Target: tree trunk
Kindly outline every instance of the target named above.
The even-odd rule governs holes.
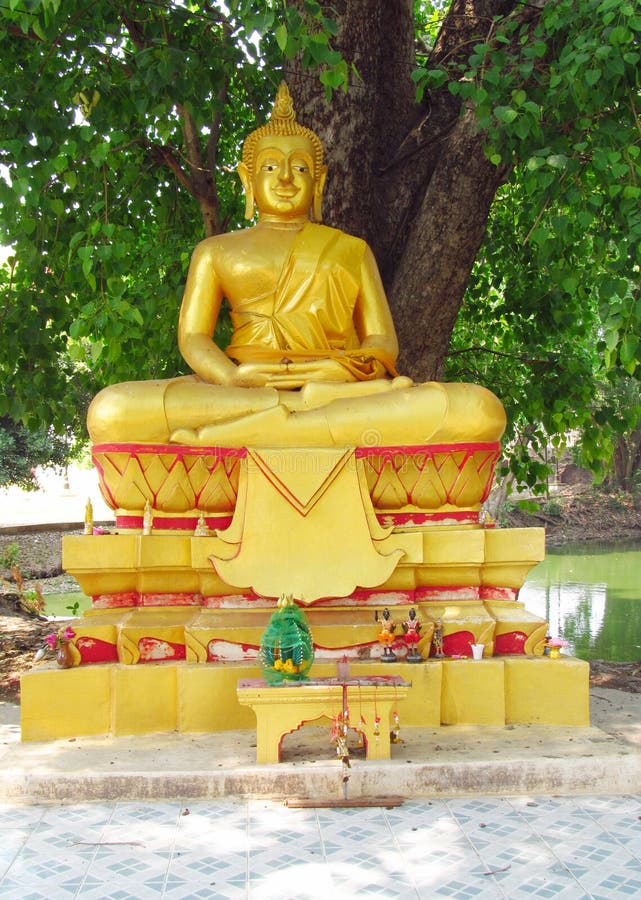
[[[476,255],[483,240],[491,203],[508,170],[493,167],[484,157],[482,139],[470,110],[461,111],[459,101],[445,89],[430,94],[421,105],[415,102],[411,73],[414,66],[413,0],[365,0],[356,4],[341,0],[325,10],[340,22],[336,45],[349,65],[355,65],[362,80],[352,79],[348,93],[336,92],[328,106],[321,85],[295,61],[284,72],[293,95],[300,120],[320,134],[330,164],[323,216],[326,223],[366,238],[375,252],[388,294],[401,345],[400,371],[422,381],[440,377],[452,332]],[[454,0],[435,44],[429,66],[466,60],[474,43],[486,38],[495,16],[504,15],[517,7],[515,0]]]
[[[472,112],[466,112],[458,121],[444,142],[442,152],[406,236],[403,255],[395,269],[388,291],[401,346],[399,369],[420,380],[441,378],[446,353],[472,267],[485,234],[487,219],[494,195],[503,178],[503,173],[485,159],[482,148],[482,137],[477,131]]]

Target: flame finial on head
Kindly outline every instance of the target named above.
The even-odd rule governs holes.
[[[296,119],[296,115],[294,109],[293,102],[288,88],[286,82],[282,81],[279,86],[276,96],[271,117],[271,121],[280,120],[284,122],[289,122],[294,123]]]

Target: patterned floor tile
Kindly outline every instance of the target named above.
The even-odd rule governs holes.
[[[80,823],[74,823],[75,827],[70,828],[66,827],[66,823],[61,823],[59,827],[41,822],[35,828],[28,837],[27,847],[30,852],[37,853],[47,856],[62,856],[63,858],[67,855],[84,857],[93,856],[101,842],[103,833],[103,827],[94,828],[90,825],[84,826]]]
[[[389,830],[399,845],[412,845],[425,843],[427,839],[437,839],[441,841],[451,841],[465,838],[465,834],[457,820],[446,811],[442,811],[428,819],[414,816],[404,822],[389,822]]]
[[[509,800],[501,798],[491,799],[478,798],[454,799],[447,801],[447,809],[458,821],[497,819],[503,818],[512,811],[512,807]]]
[[[101,846],[110,847],[117,851],[120,847],[123,851],[142,850],[158,853],[171,851],[176,838],[176,829],[169,826],[152,822],[143,822],[119,825],[110,822],[105,828],[101,836]]]
[[[596,820],[606,834],[641,860],[641,808],[637,807],[634,811],[619,813],[608,812],[598,816]]]
[[[436,878],[432,884],[419,886],[419,895],[422,900],[428,900],[435,897],[441,897],[454,898],[454,900],[489,900],[499,900],[505,896],[492,882],[476,880],[473,881],[452,875],[448,875],[443,878]]]
[[[296,862],[268,872],[256,872],[250,869],[249,882],[249,895],[252,900],[267,900],[271,898],[278,900],[289,897],[298,899],[307,898],[311,900],[324,900],[335,892],[336,886],[332,878],[330,869],[322,861],[317,862]]]
[[[124,852],[107,852],[114,848],[100,848],[92,862],[88,875],[96,882],[95,894],[99,894],[99,885],[111,891],[119,890],[134,895],[144,887],[144,897],[161,895],[169,867],[170,853],[156,854],[129,848]],[[86,881],[82,893],[83,899],[88,889]]]
[[[192,881],[183,882],[172,878],[171,873],[166,883],[163,896],[172,900],[242,900],[248,896],[246,886],[246,877],[244,876],[236,882],[232,881],[223,883],[216,881],[207,882],[202,884]]]
[[[413,867],[428,864],[456,865],[458,861],[465,859],[471,856],[478,858],[478,854],[464,835],[456,839],[450,838],[443,840],[435,833],[430,833],[421,843],[413,844],[399,844],[399,850],[402,858],[406,864]]]
[[[581,798],[581,805],[582,809],[597,817],[602,814],[606,814],[611,813],[624,815],[634,813],[641,814],[641,801],[639,797],[634,795],[624,795],[615,797],[603,796],[594,796]]]
[[[104,804],[100,803],[86,803],[70,805],[59,805],[43,808],[39,821],[41,825],[58,828],[62,826],[71,830],[84,827],[98,828],[107,824],[113,815],[115,804],[111,803]]]
[[[89,868],[89,860],[68,860],[44,858],[39,854],[32,856],[26,856],[21,853],[9,868],[5,877],[0,884],[0,895],[4,896],[5,886],[12,883],[21,884],[27,894],[30,890],[47,892],[54,886],[60,897],[74,897],[78,887],[63,887],[78,879],[83,879]]]
[[[574,814],[589,817],[589,813],[577,799],[573,797],[542,796],[538,797],[524,796],[507,798],[506,801],[512,808],[533,821],[540,819],[551,821],[557,818]]]
[[[402,900],[416,900],[418,893],[413,881],[408,877],[392,876],[375,868],[368,869],[343,863],[330,864],[328,870],[335,889],[335,896],[342,898],[359,898],[365,896],[388,898],[402,898]]]
[[[477,855],[470,851],[455,862],[448,858],[443,859],[433,858],[415,866],[408,866],[407,870],[421,896],[427,895],[430,890],[444,889],[447,885],[456,884],[459,891],[461,884],[466,884],[468,892],[484,892],[490,889],[495,893],[500,893],[496,887],[495,880],[486,868],[480,862]]]
[[[36,823],[40,821],[46,809],[42,807],[4,804],[0,804],[0,829],[10,828],[14,827],[19,828],[27,828],[34,827]]]
[[[641,896],[641,879],[637,876],[630,876],[625,873],[614,873],[600,880],[593,880],[592,876],[586,877],[585,882],[589,880],[591,894],[594,900],[613,900],[613,898],[637,897]]]
[[[184,808],[183,804],[177,801],[157,801],[144,803],[122,802],[115,803],[111,820],[111,824],[129,824],[133,822],[152,822],[176,826],[180,815]]]
[[[591,900],[591,895],[571,876],[562,872],[548,871],[528,875],[524,878],[520,879],[518,883],[500,882],[501,887],[510,900],[521,900],[521,898],[540,898],[540,900],[547,900],[547,898],[563,898],[563,900]]]
[[[198,801],[184,806],[180,811],[178,822],[178,834],[192,836],[213,831],[218,834],[223,830],[234,829],[247,829],[247,806],[240,802],[209,802]]]
[[[439,801],[413,801],[395,809],[289,810],[264,801],[129,803],[26,808],[0,804],[0,896],[5,900],[79,897],[83,900],[146,900],[150,898],[246,900],[339,898],[345,900],[370,896],[408,900],[439,897],[468,898],[556,898],[606,900],[641,896],[641,795],[616,798],[485,798]]]
[[[10,866],[23,849],[29,836],[29,831],[25,829],[12,828],[0,833],[0,881],[8,870]]]
[[[558,849],[557,858],[587,890],[594,891],[599,887],[601,891],[614,890],[613,886],[619,883],[628,885],[628,893],[641,894],[641,863],[615,845],[615,850],[608,854],[604,848],[591,846],[589,843],[572,847],[564,846]]]
[[[143,881],[138,881],[133,884],[127,880],[122,880],[115,878],[104,880],[90,874],[85,880],[79,896],[84,900],[156,900],[163,895],[164,878],[157,877]]]
[[[246,829],[237,827],[233,822],[227,827],[218,826],[215,830],[211,828],[198,832],[185,832],[181,830],[177,831],[173,850],[174,854],[196,852],[202,855],[222,853],[229,855],[247,854],[249,846],[249,839]],[[264,842],[258,842],[266,845],[269,839],[265,838]]]
[[[172,876],[196,883],[212,881],[216,882],[233,880],[236,882],[239,878],[246,879],[248,863],[246,854],[238,855],[224,853],[220,854],[201,855],[197,852],[174,854],[171,859],[169,870]]]
[[[11,879],[3,879],[0,883],[1,895],[4,900],[50,900],[54,896],[51,885],[41,888],[35,888],[31,885],[23,881],[14,881]]]
[[[608,840],[609,836],[600,823],[588,816],[581,816],[577,815],[560,818],[553,822],[548,823],[545,827],[536,830],[551,846],[566,842],[591,840],[595,842]]]
[[[484,866],[486,871],[500,873],[504,871],[517,872],[525,872],[535,870],[544,870],[556,864],[557,858],[545,844],[535,838],[531,837],[529,839],[516,841],[507,841],[501,844],[495,844],[479,847],[475,847]]]

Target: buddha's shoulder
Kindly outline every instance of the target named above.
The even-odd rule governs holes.
[[[340,259],[344,257],[356,263],[361,259],[367,248],[366,242],[362,239],[336,228],[316,223],[307,224],[303,233],[302,242],[313,250],[317,249],[319,254],[326,250],[330,258]]]
[[[236,248],[247,242],[247,236],[251,229],[242,229],[237,231],[215,235],[205,238],[197,244],[194,250],[194,255],[213,258],[231,252]]]

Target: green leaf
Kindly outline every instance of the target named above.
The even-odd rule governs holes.
[[[493,111],[497,119],[502,122],[509,124],[517,118],[519,112],[508,106],[496,106]]]
[[[286,25],[282,24],[277,26],[274,32],[275,37],[280,50],[284,53],[286,49],[287,45],[288,37],[288,33]]]
[[[563,169],[567,167],[568,162],[568,158],[563,154],[552,154],[548,156],[546,161],[549,166],[555,169]]]

